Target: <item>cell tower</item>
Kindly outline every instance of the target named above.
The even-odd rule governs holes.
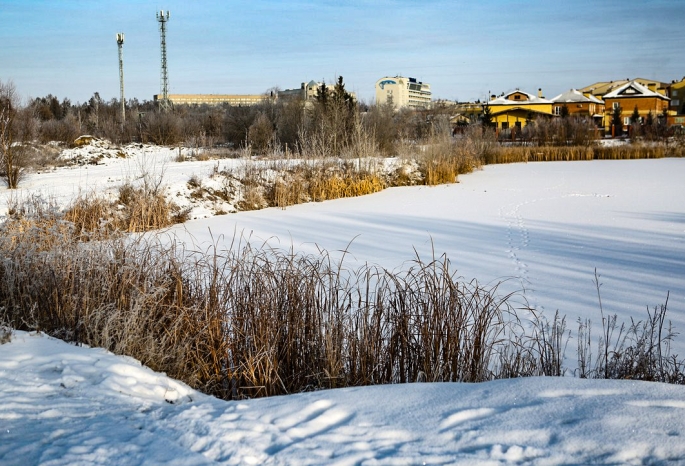
[[[170,18],[170,12],[168,11],[161,10],[155,15],[160,25],[161,62],[161,95],[159,99],[159,103],[160,109],[166,111],[170,107],[170,103],[168,99],[168,77],[167,66],[166,43],[166,24]]]
[[[123,60],[123,55],[124,33],[116,33],[116,39],[118,46],[119,69],[120,85],[121,112],[122,124],[123,129],[125,122],[125,108],[124,85]]]

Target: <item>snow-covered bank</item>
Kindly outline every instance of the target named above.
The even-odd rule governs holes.
[[[586,380],[570,378],[530,378],[475,384],[414,384],[341,389],[246,401],[224,402],[201,394],[161,374],[154,373],[130,358],[118,357],[99,349],[76,347],[41,335],[16,332],[11,342],[0,346],[0,463],[4,465],[35,464],[65,465],[92,464],[295,464],[647,464],[685,461],[685,415],[685,387],[645,382]]]

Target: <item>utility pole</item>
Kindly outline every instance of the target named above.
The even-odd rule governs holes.
[[[165,111],[169,109],[170,105],[168,98],[168,75],[167,66],[166,43],[166,24],[170,18],[170,12],[168,11],[160,10],[156,15],[157,21],[159,22],[160,34],[161,56],[161,95],[159,99],[159,105],[161,110]]]
[[[124,84],[123,61],[123,53],[124,33],[116,33],[116,39],[118,46],[119,69],[120,85],[121,114],[122,131],[124,129],[126,116],[125,115],[125,107]]]

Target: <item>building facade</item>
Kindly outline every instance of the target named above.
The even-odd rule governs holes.
[[[676,115],[685,115],[685,77],[680,81],[671,83],[668,90],[668,95],[671,100],[669,106],[669,111]]]
[[[301,99],[305,101],[312,100],[316,97],[317,90],[321,85],[323,83],[312,80],[307,83],[301,83],[300,89],[288,89],[278,92],[278,99]],[[335,85],[329,84],[325,85],[330,93],[333,91]]]
[[[568,116],[579,116],[592,118],[598,125],[602,125],[605,110],[605,106],[603,101],[591,94],[585,94],[575,89],[571,89],[551,99],[553,103],[553,114],[558,116],[562,115],[564,106],[568,111]]]
[[[227,104],[233,106],[250,106],[262,103],[269,100],[273,97],[267,94],[245,95],[209,94],[168,94],[168,98],[171,103],[175,105],[216,105]],[[162,97],[159,95],[154,95],[154,101],[156,102]]]
[[[549,117],[553,116],[553,102],[541,96],[541,89],[537,96],[518,90],[490,100],[487,104],[490,109],[492,117],[492,123],[495,124],[497,129],[504,130],[515,128],[520,129],[539,116]]]
[[[606,95],[625,85],[630,82],[635,82],[653,91],[663,95],[667,95],[668,84],[660,81],[641,78],[636,78],[632,80],[629,79],[604,82],[598,82],[582,88],[578,90],[586,95],[591,94],[596,97],[602,99]]]
[[[414,78],[397,77],[384,77],[378,80],[375,85],[376,95],[376,103],[379,105],[390,103],[397,109],[403,108],[422,109],[431,107],[431,89],[429,84],[418,81]]]
[[[668,111],[670,102],[669,98],[661,93],[651,89],[635,81],[631,81],[604,95],[605,109],[605,127],[609,132],[611,129],[611,122],[614,109],[620,108],[623,125],[626,130],[631,124],[630,119],[636,109],[643,122],[650,113],[654,119],[662,114],[664,110]]]

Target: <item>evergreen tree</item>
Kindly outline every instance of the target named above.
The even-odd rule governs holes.
[[[654,125],[654,118],[652,113],[651,110],[650,110],[646,118],[646,123],[645,121],[646,126],[650,127]]]
[[[622,133],[623,124],[622,119],[622,109],[619,104],[613,108],[611,119],[611,125],[614,130],[614,136],[620,136]]]
[[[482,126],[488,128],[493,127],[492,114],[492,112],[488,104],[484,104],[486,105],[483,105],[483,113],[481,117],[481,122]]]
[[[635,106],[630,118],[631,127],[630,128],[630,137],[636,137],[640,136],[642,132],[641,119],[637,106]]]
[[[569,111],[568,107],[565,103],[561,108],[560,111],[560,115],[563,119],[564,118],[568,117],[570,112]]]
[[[326,108],[330,99],[328,87],[326,86],[325,81],[322,80],[321,86],[317,87],[317,91],[315,96],[315,100],[323,107]]]
[[[645,123],[643,129],[644,135],[650,140],[655,138],[656,134],[656,121],[650,109],[645,119]]]
[[[340,107],[344,107],[350,110],[352,110],[354,106],[354,100],[351,94],[346,91],[342,76],[339,76],[334,88],[332,95],[332,98],[336,105]]]

